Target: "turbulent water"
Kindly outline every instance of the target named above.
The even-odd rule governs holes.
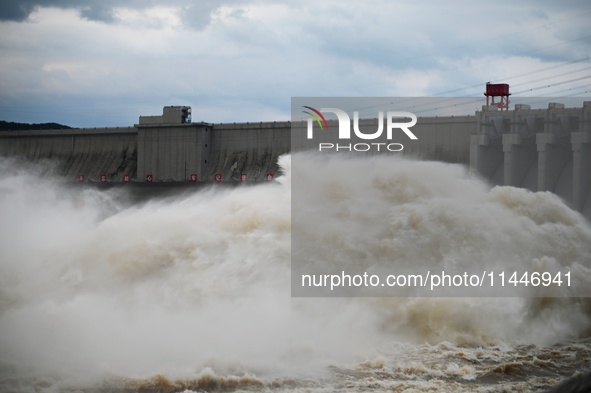
[[[588,298],[292,298],[290,294],[291,199],[290,156],[279,158],[285,175],[273,182],[250,187],[200,189],[190,194],[141,202],[128,201],[124,188],[106,191],[63,184],[47,166],[26,167],[8,159],[0,163],[0,391],[39,392],[78,391],[178,392],[227,391],[313,392],[345,391],[444,392],[542,391],[562,379],[591,370],[591,303]],[[500,248],[522,263],[546,259],[578,269],[578,274],[590,273],[591,261],[591,229],[585,220],[549,193],[534,193],[507,187],[490,189],[457,166],[429,162],[389,161],[373,157],[359,160],[341,177],[342,168],[350,164],[335,158],[326,167],[333,184],[371,172],[380,175],[361,189],[351,187],[346,194],[332,191],[324,203],[338,206],[341,197],[350,200],[381,199],[389,204],[372,204],[383,221],[399,228],[402,222],[391,215],[403,211],[427,224],[413,226],[415,236],[441,240],[419,248],[421,257],[441,258],[466,250],[466,235],[479,251],[477,263],[488,264],[487,255]],[[303,172],[314,174],[317,168],[303,160]],[[318,193],[318,181],[310,185]]]

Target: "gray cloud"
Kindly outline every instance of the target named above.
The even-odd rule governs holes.
[[[540,86],[542,82],[527,82],[547,77],[547,85],[582,77],[591,55],[587,20],[591,15],[591,2],[584,0],[562,1],[533,0],[515,3],[510,0],[500,0],[474,8],[471,0],[429,1],[376,1],[365,7],[341,0],[303,0],[299,2],[262,0],[197,1],[185,0],[0,0],[0,20],[23,21],[39,6],[34,23],[0,24],[0,119],[12,121],[53,121],[74,126],[132,125],[140,114],[158,113],[163,105],[189,104],[193,106],[194,119],[208,121],[252,121],[280,119],[288,110],[290,96],[326,95],[330,96],[367,95],[393,96],[430,95],[452,90],[454,94],[482,96],[483,84],[488,80],[514,83],[522,91]],[[534,91],[539,94],[588,92],[589,79]],[[549,71],[528,77],[529,72],[549,67]],[[134,12],[113,12],[118,8],[128,8]],[[568,65],[573,59],[587,60]],[[48,6],[59,8],[52,11],[43,9]],[[163,9],[144,12],[156,6]],[[106,23],[87,23],[88,19]],[[62,10],[77,10],[77,15]]]
[[[34,1],[26,1],[8,0],[1,3],[0,8],[0,21],[21,21],[25,20],[38,4]]]
[[[109,22],[113,21],[113,8],[120,6],[139,8],[149,7],[155,3],[154,1],[124,0],[23,0],[4,0],[0,5],[0,21],[24,21],[37,7],[54,7],[66,9],[77,9],[82,17],[91,20]]]
[[[220,6],[220,2],[213,0],[209,0],[196,2],[185,0],[172,0],[168,1],[156,0],[23,0],[3,0],[0,4],[0,21],[15,21],[20,22],[25,21],[32,12],[39,7],[55,7],[65,9],[75,9],[79,11],[81,17],[90,20],[110,23],[114,21],[114,13],[113,9],[117,7],[127,7],[137,9],[144,9],[156,5],[171,6],[177,6],[184,9],[183,18],[183,22],[192,27],[197,28],[201,28],[207,25],[210,21],[210,16],[213,11]]]
[[[112,7],[107,6],[100,4],[102,5],[96,5],[84,7],[80,9],[80,15],[84,18],[90,20],[96,21],[100,21],[108,23],[112,22],[114,19],[114,15]]]
[[[200,29],[206,26],[210,23],[211,19],[211,13],[221,5],[220,1],[210,0],[201,1],[196,4],[196,2],[190,3],[189,1],[188,5],[184,6],[184,11],[182,15],[183,23],[188,26],[195,28]],[[224,3],[228,5],[228,2]]]

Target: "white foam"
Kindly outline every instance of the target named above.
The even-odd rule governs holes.
[[[108,374],[134,378],[164,373],[170,377],[194,375],[211,363],[219,373],[248,371],[262,376],[321,374],[327,365],[354,362],[397,341],[434,342],[449,340],[467,345],[527,341],[552,342],[575,336],[590,327],[583,303],[567,299],[543,304],[528,299],[441,299],[417,298],[367,299],[290,299],[291,182],[288,155],[279,160],[286,173],[277,183],[254,187],[203,191],[188,196],[136,206],[122,205],[107,192],[71,190],[54,178],[41,177],[33,171],[5,170],[0,176],[0,375],[56,375],[74,380],[97,380]],[[514,263],[565,263],[587,269],[591,244],[591,232],[582,219],[551,195],[528,193],[519,189],[498,188],[491,191],[481,182],[467,177],[463,168],[436,163],[399,161],[394,167],[375,158],[350,163],[335,158],[326,169],[334,175],[324,190],[320,181],[310,176],[310,193],[328,208],[343,209],[343,220],[355,220],[356,229],[372,226],[372,217],[386,217],[391,242],[383,247],[384,259],[394,250],[399,258],[402,244],[419,235],[424,240],[414,249],[405,249],[406,257],[488,264],[511,258]],[[348,184],[346,179],[362,177],[365,172],[372,174],[363,190]],[[362,207],[345,200],[374,201],[368,217]],[[339,242],[341,222],[328,223],[333,239]],[[449,372],[461,375],[470,371],[449,368]],[[310,228],[312,236],[327,228]],[[5,159],[0,165],[10,169],[13,164]],[[356,243],[358,251],[373,244]]]

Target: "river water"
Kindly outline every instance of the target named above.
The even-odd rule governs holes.
[[[227,188],[213,187],[167,197],[131,202],[124,187],[102,190],[63,184],[47,165],[28,166],[3,158],[0,181],[0,392],[39,392],[149,392],[258,391],[281,392],[454,392],[543,391],[562,379],[591,370],[591,303],[588,298],[472,297],[292,298],[290,290],[291,204],[290,156],[279,159],[285,174],[276,181],[255,186]],[[487,264],[494,250],[504,249],[518,261],[550,260],[572,270],[586,282],[591,282],[591,227],[553,195],[503,187],[491,189],[459,167],[438,163],[404,161],[390,172],[401,182],[373,182],[379,186],[362,190],[365,196],[381,192],[391,203],[426,220],[444,211],[446,240],[434,249],[421,246],[421,252],[444,259],[466,251],[465,234],[483,234],[471,237],[471,245],[483,251],[476,263]],[[357,164],[360,173],[378,170],[381,160],[368,159]],[[417,225],[425,238],[435,239],[437,225]],[[432,190],[424,184],[429,175],[446,181],[430,181]],[[404,197],[418,193],[431,196],[421,199]],[[375,204],[385,218],[392,212]],[[338,192],[325,203],[338,204]]]

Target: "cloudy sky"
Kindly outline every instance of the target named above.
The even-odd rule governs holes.
[[[78,127],[127,126],[138,122],[138,115],[160,115],[164,105],[191,105],[194,121],[216,122],[289,120],[291,96],[482,96],[485,82],[510,82],[513,96],[591,97],[591,1],[501,0],[487,1],[465,0],[370,0],[365,2],[336,0],[258,1],[120,0],[2,0],[0,7],[0,120],[27,122],[56,122]]]

